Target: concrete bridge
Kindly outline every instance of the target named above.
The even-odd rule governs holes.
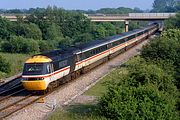
[[[130,13],[125,15],[117,14],[86,14],[86,15],[91,21],[96,22],[111,22],[126,21],[134,21],[132,20],[139,21],[152,21],[165,20],[170,18],[171,17],[176,15],[176,13]]]
[[[125,30],[127,33],[128,29],[129,21],[162,21],[170,18],[171,17],[175,16],[177,14],[175,13],[131,13],[123,15],[121,14],[83,14],[93,22],[122,22],[122,20],[125,24]],[[28,14],[19,14],[15,15],[11,14],[1,14],[0,16],[4,18],[6,18],[10,20],[11,21],[17,21],[17,16],[21,16],[24,20]]]
[[[128,31],[129,21],[162,21],[170,18],[171,17],[175,16],[177,14],[175,13],[130,13],[125,15],[118,14],[120,15],[116,14],[87,14],[86,16],[93,22],[120,22],[120,21],[125,23],[125,29],[126,33]]]

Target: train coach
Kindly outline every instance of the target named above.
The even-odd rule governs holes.
[[[155,33],[159,28],[159,24],[153,24],[144,28],[138,29],[132,31],[109,37],[105,39],[92,41],[81,45],[79,45],[65,49],[61,50],[57,50],[46,53],[35,55],[30,58],[25,62],[22,77],[23,78],[22,83],[25,89],[32,91],[49,91],[63,83],[67,81],[75,78],[81,74],[81,73],[85,73],[93,68],[98,65],[125,51],[141,42],[146,39],[151,35]]]

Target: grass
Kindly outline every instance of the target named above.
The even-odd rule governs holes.
[[[1,79],[12,76],[21,72],[22,72],[23,66],[23,65],[26,60],[30,55],[26,54],[21,54],[7,53],[0,53],[1,57],[2,55],[4,59],[5,58],[11,65],[11,72],[7,74],[3,73],[0,73],[1,74],[0,78],[1,76],[0,80]]]
[[[84,95],[95,96],[99,96],[99,97],[106,93],[107,89],[107,84],[108,86],[109,82],[113,81],[117,81],[118,80],[117,78],[121,76],[122,76],[122,75],[127,73],[127,70],[125,68],[121,67],[119,68],[117,68],[112,71],[104,77],[102,78],[101,79],[97,84],[84,93]]]
[[[70,105],[70,106],[63,109],[61,108],[58,109],[47,118],[47,120],[106,120],[106,119],[102,117],[97,115],[95,112],[96,110],[96,106],[94,105],[86,105],[78,104],[76,105]]]

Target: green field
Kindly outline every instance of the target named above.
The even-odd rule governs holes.
[[[26,60],[29,56],[32,56],[28,54],[21,54],[7,53],[0,53],[1,57],[2,55],[3,57],[4,58],[10,63],[11,67],[11,72],[7,74],[3,73],[0,73],[0,79],[6,78],[17,74],[21,72],[22,72],[23,65]]]
[[[74,105],[67,107],[62,109],[62,108],[57,109],[57,110],[48,117],[47,120],[106,120],[106,119],[99,116],[94,112],[96,108],[96,106],[92,105]]]
[[[94,86],[90,89],[84,93],[85,95],[94,96],[99,96],[99,97],[103,95],[107,90],[107,84],[111,81],[116,81],[118,77],[123,75],[127,73],[126,69],[121,67],[117,68],[113,70],[108,74],[101,78],[100,78],[101,80]]]

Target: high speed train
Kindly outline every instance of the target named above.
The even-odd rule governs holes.
[[[123,52],[136,45],[146,39],[151,35],[155,33],[159,28],[159,25],[154,23],[154,24],[149,25],[144,28],[138,29],[128,32],[106,38],[105,39],[92,41],[81,45],[76,45],[76,46],[61,50],[57,50],[46,53],[34,55],[26,61],[24,65],[24,69],[22,75],[22,79],[23,77],[22,83],[25,89],[32,91],[45,91],[50,90],[54,87],[59,86],[57,85],[64,83],[68,78],[68,80],[76,78],[76,77],[82,73],[85,73],[96,66],[102,63]]]

